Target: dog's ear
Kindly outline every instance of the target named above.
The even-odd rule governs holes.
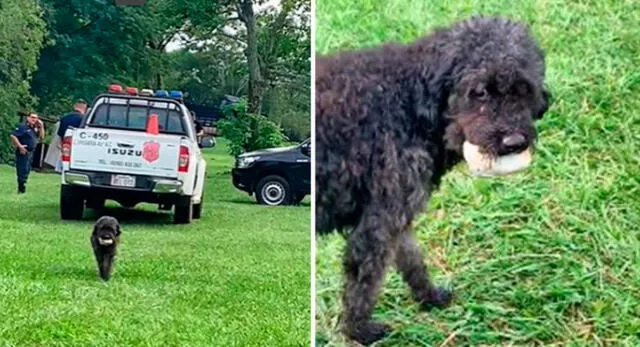
[[[427,68],[417,82],[413,89],[414,94],[413,98],[414,104],[414,111],[420,128],[432,131],[438,131],[441,124],[441,116],[447,106],[449,96],[453,83],[453,70],[457,63],[454,57],[446,57],[441,60],[439,65],[434,69]]]
[[[121,228],[119,224],[117,224],[116,229],[116,236],[119,236],[121,233]]]
[[[542,105],[534,117],[537,120],[543,118],[544,115],[548,110],[552,102],[552,95],[546,87],[542,87],[542,95],[543,103]]]

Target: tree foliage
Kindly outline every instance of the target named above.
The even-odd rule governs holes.
[[[265,93],[264,111],[273,121],[280,125],[291,140],[300,141],[310,136],[310,95],[311,91],[310,64],[310,1],[284,0],[280,11],[274,10],[266,11],[263,16],[264,28],[261,33],[260,39],[261,65],[264,77],[269,84]]]
[[[254,7],[266,5],[266,0],[243,0],[239,2],[229,0],[230,7],[226,13],[231,13],[229,26],[238,34],[232,37],[243,44],[248,66],[249,76],[248,88],[249,110],[254,113],[262,113],[263,99],[266,89],[282,86],[282,81],[291,86],[298,86],[305,82],[304,77],[309,75],[310,67],[310,0],[282,0],[278,6],[267,7],[259,12],[254,11]],[[239,23],[232,23],[235,19]]]
[[[168,85],[187,91],[189,102],[198,104],[215,105],[221,96],[228,95],[238,96],[246,94],[248,80],[246,63],[241,52],[234,53],[222,45],[215,45],[210,47],[206,51],[192,50],[182,50],[169,53],[170,65],[166,80]]]
[[[40,107],[44,112],[58,114],[69,110],[70,105],[60,105],[59,99],[71,99],[81,97],[89,100],[99,92],[104,91],[107,85],[116,81],[125,84],[132,84],[144,74],[149,73],[150,68],[146,63],[150,57],[142,40],[142,32],[135,14],[127,9],[114,6],[105,1],[95,0],[42,0],[48,29],[47,46],[42,52],[38,65],[38,71],[33,81],[32,90],[40,99]],[[63,109],[57,109],[52,106],[60,107],[67,106]]]
[[[278,125],[261,115],[248,113],[247,99],[243,98],[241,102],[225,110],[226,118],[218,123],[218,128],[222,135],[229,140],[229,153],[235,156],[244,152],[249,152],[261,149],[276,147],[281,146],[287,139]]]
[[[33,84],[33,91],[40,99],[40,107],[47,112],[57,114],[69,110],[53,109],[53,105],[59,105],[58,100],[66,97],[91,99],[98,93],[104,91],[107,85],[115,82],[134,86],[157,89],[166,87],[163,78],[169,67],[168,56],[165,50],[170,41],[181,32],[189,31],[194,24],[190,19],[193,15],[198,16],[208,15],[211,23],[215,22],[218,9],[215,1],[207,0],[186,1],[176,0],[149,0],[145,6],[114,6],[111,1],[97,0],[43,0],[48,29],[48,46],[43,50],[38,71]]]
[[[263,114],[284,128],[292,140],[299,141],[310,135],[310,56],[311,52],[310,37],[310,0],[284,0],[275,6],[269,6],[265,0],[239,2],[235,1],[220,2],[223,6],[221,12],[226,24],[221,26],[219,21],[208,26],[204,25],[201,30],[194,33],[192,48],[196,48],[204,56],[216,56],[216,61],[233,61],[236,67],[238,61],[243,61],[245,75],[237,75],[229,79],[213,81],[209,77],[213,74],[201,74],[197,77],[204,83],[189,83],[193,87],[199,84],[208,90],[213,86],[219,86],[227,92],[230,85],[242,87],[242,93],[248,97],[249,112]],[[196,71],[229,71],[229,65],[219,67],[214,64],[209,64]],[[254,8],[253,12],[246,11],[244,4],[251,2]],[[256,36],[255,40],[251,38],[251,29]],[[200,45],[205,38],[208,44]],[[252,30],[249,25],[256,25]],[[248,19],[252,14],[253,20]]]
[[[0,162],[13,162],[13,148],[8,137],[18,121],[18,114],[20,110],[33,107],[36,100],[29,92],[29,84],[36,66],[39,53],[43,44],[45,28],[44,22],[41,17],[42,13],[35,0],[3,0],[0,4]]]

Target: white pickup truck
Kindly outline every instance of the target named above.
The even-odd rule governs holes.
[[[89,208],[103,208],[106,199],[118,201],[123,207],[131,208],[142,202],[157,203],[162,211],[174,209],[174,223],[189,223],[194,218],[200,218],[202,212],[204,184],[206,176],[206,163],[201,154],[190,112],[181,102],[167,97],[139,96],[136,91],[130,94],[122,93],[99,94],[94,100],[91,110],[78,129],[69,128],[64,135],[61,152],[62,162],[62,180],[60,200],[61,219],[82,219],[85,205]],[[155,131],[150,123],[157,123]]]

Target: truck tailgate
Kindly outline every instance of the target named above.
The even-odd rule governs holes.
[[[164,134],[150,135],[144,132],[96,128],[75,129],[72,140],[70,168],[75,169],[138,175],[146,175],[173,178],[179,176],[177,172],[181,137],[177,135],[168,135]]]

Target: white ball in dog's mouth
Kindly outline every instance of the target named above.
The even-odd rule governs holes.
[[[493,157],[480,152],[480,147],[471,143],[466,140],[463,145],[463,156],[468,165],[471,172],[476,175],[481,176],[494,176],[510,174],[525,169],[530,166],[532,160],[531,147],[521,152],[498,157]]]
[[[107,239],[99,238],[98,240],[100,244],[104,246],[107,245],[112,245],[113,243],[113,239]]]

